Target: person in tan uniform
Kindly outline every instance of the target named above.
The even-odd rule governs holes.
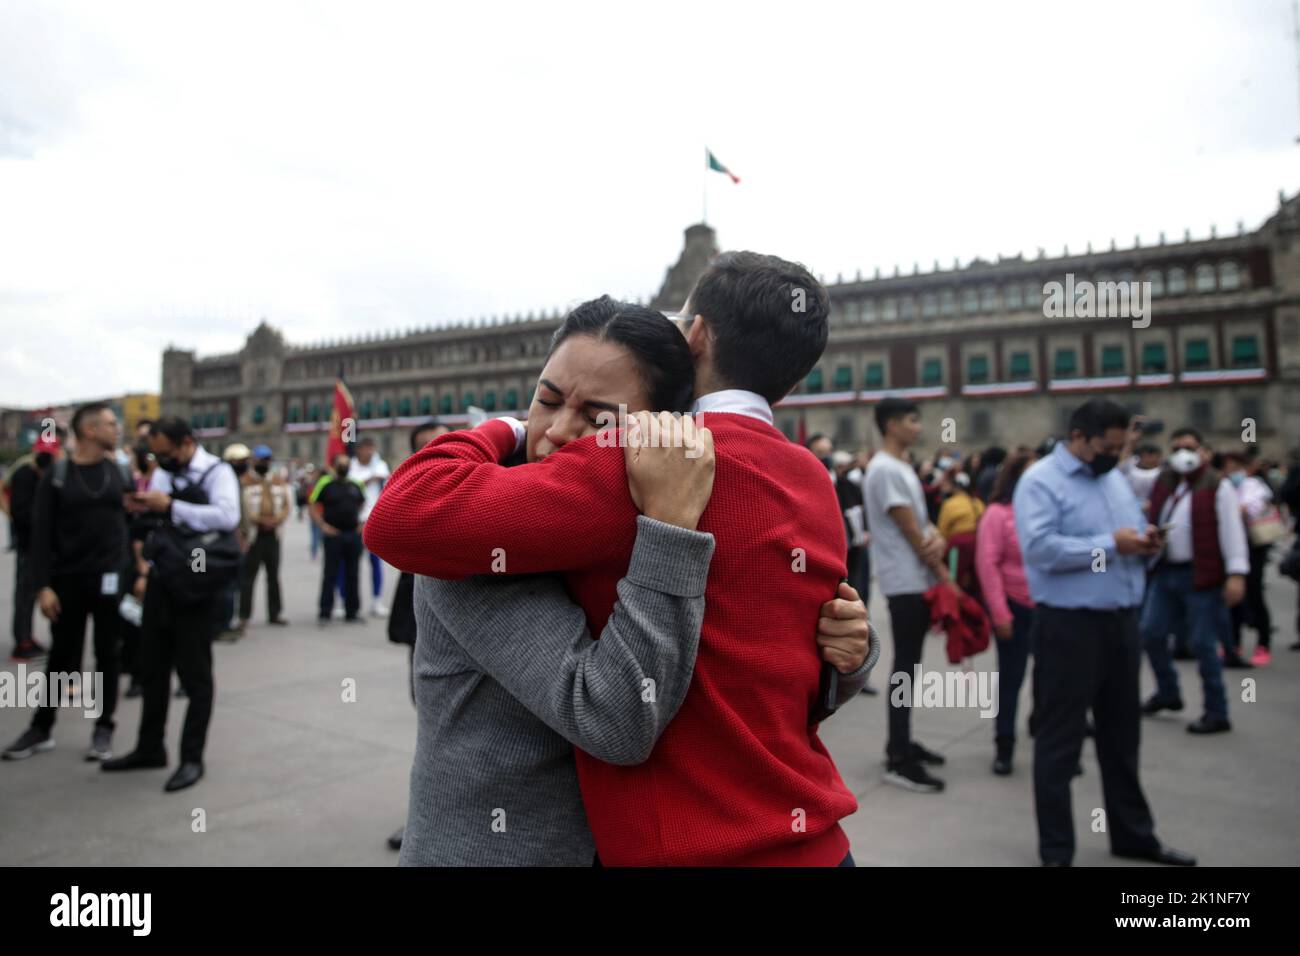
[[[258,445],[253,451],[253,469],[243,482],[241,535],[246,546],[241,587],[238,630],[241,634],[245,631],[251,615],[254,589],[259,568],[265,564],[267,579],[268,620],[270,624],[282,626],[289,623],[283,618],[279,574],[280,550],[279,530],[289,516],[292,506],[290,488],[281,475],[270,473],[272,451],[267,445]]]

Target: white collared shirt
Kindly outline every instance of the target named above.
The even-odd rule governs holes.
[[[771,406],[761,395],[750,391],[738,389],[724,389],[700,396],[695,402],[692,408],[692,413],[723,412],[743,415],[761,420],[769,425],[773,424],[774,418]]]
[[[196,482],[206,473],[202,486],[209,503],[201,505],[180,501],[173,502],[171,513],[172,520],[196,531],[233,531],[240,521],[240,485],[233,469],[199,445],[188,465],[177,477],[188,483]],[[164,491],[170,495],[173,491],[173,475],[162,468],[155,468],[150,479],[150,490]]]

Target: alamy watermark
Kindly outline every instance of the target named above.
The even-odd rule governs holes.
[[[1145,330],[1151,323],[1151,283],[1143,281],[1104,281],[1099,283],[1088,280],[1076,281],[1073,273],[1066,273],[1065,282],[1052,281],[1044,284],[1043,314],[1047,318],[1131,318],[1133,328]]]
[[[63,706],[66,698],[70,707],[80,707],[88,718],[98,718],[103,712],[103,688],[104,680],[102,672],[57,672],[49,674],[42,670],[34,670],[29,673],[25,663],[20,663],[14,672],[0,671],[0,708],[34,708]]]
[[[904,671],[896,671],[889,677],[892,688],[890,695],[891,706],[917,709],[978,707],[982,718],[995,718],[999,710],[999,673],[995,671],[925,671],[918,662],[911,675]]]

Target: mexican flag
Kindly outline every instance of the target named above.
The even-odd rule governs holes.
[[[355,406],[350,391],[343,379],[343,368],[341,364],[336,381],[326,454],[326,463],[330,465],[338,454],[351,454],[349,445],[355,442]],[[349,428],[348,422],[352,423]]]
[[[733,183],[739,183],[740,179],[725,166],[719,162],[712,152],[706,148],[707,160],[707,169],[722,173],[728,176]]]

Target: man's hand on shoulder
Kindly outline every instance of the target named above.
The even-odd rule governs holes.
[[[823,659],[834,666],[841,673],[851,673],[861,667],[865,661],[869,650],[869,629],[867,608],[856,590],[846,583],[841,582],[838,588],[837,597],[822,604],[817,636],[817,643],[822,652]]]

